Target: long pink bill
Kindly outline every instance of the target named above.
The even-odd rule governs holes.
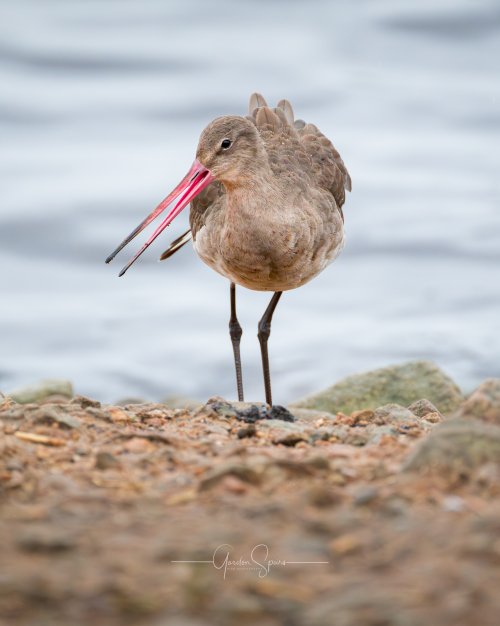
[[[106,259],[106,263],[112,261],[116,255],[169,206],[174,200],[178,198],[177,202],[173,208],[166,217],[141,248],[121,270],[119,276],[123,275],[161,233],[192,200],[199,193],[214,180],[212,175],[209,170],[202,165],[198,160],[195,160],[189,171],[179,184],[175,188],[154,210],[150,215],[146,217],[132,233],[127,237],[123,241],[110,256]]]

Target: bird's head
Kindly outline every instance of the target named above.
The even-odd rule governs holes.
[[[186,175],[174,189],[155,209],[118,247],[106,260],[108,264],[118,253],[123,248],[166,209],[172,202],[177,201],[165,218],[142,247],[120,272],[120,277],[186,206],[206,187],[214,180],[220,181],[227,187],[241,185],[250,180],[254,180],[258,167],[267,156],[261,139],[254,125],[250,120],[236,116],[224,116],[216,119],[207,126],[201,135],[194,163]]]
[[[254,124],[248,119],[238,116],[224,116],[215,119],[205,128],[200,137],[196,155],[197,160],[210,172],[213,177],[228,186],[242,184],[250,178],[258,162],[265,157],[261,139]]]

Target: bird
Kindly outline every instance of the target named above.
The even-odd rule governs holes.
[[[226,115],[214,119],[201,133],[194,162],[186,175],[175,188],[122,242],[107,259],[107,264],[131,241],[172,204],[177,201],[150,237],[119,273],[121,277],[185,207],[190,204],[189,229],[172,243],[160,258],[166,260],[191,240],[200,259],[230,282],[230,313],[229,330],[233,351],[238,401],[244,401],[240,343],[242,332],[236,309],[236,286],[274,293],[258,325],[266,403],[272,406],[272,393],[268,349],[272,318],[283,292],[298,288],[322,272],[342,251],[344,244],[344,220],[343,207],[347,191],[351,191],[351,178],[342,159],[330,140],[313,124],[295,118],[291,103],[284,99],[271,108],[261,94],[255,93],[250,96],[248,115]]]

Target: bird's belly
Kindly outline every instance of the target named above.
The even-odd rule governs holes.
[[[254,230],[236,233],[221,229],[213,230],[204,226],[197,234],[194,244],[195,250],[203,261],[213,269],[233,282],[250,289],[262,291],[283,291],[296,288],[306,283],[322,271],[341,252],[343,245],[343,230],[341,224],[336,224],[334,228],[323,230],[319,233],[307,231],[297,232],[290,229],[265,234]]]

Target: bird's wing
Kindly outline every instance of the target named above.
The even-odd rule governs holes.
[[[178,238],[173,241],[165,252],[164,251],[160,257],[160,260],[164,260],[170,257],[187,243],[192,237],[191,228],[182,235]]]
[[[178,238],[172,242],[165,252],[161,255],[160,260],[164,260],[170,257],[182,247],[191,239],[196,239],[196,235],[199,230],[205,223],[207,213],[211,208],[225,193],[223,185],[215,180],[192,200],[190,212],[190,229]]]
[[[210,184],[198,195],[191,201],[190,218],[190,225],[193,239],[195,240],[197,233],[205,223],[207,217],[207,213],[221,200],[225,194],[224,186],[219,181],[215,181]]]
[[[248,119],[254,122],[265,143],[271,167],[275,174],[289,178],[293,177],[296,185],[303,179],[312,178],[317,186],[329,191],[333,196],[340,210],[344,203],[346,190],[351,191],[351,179],[343,161],[330,140],[323,135],[315,125],[306,123],[301,120],[295,120],[292,105],[286,100],[281,100],[275,109],[271,109],[260,94],[253,94],[250,99]]]

